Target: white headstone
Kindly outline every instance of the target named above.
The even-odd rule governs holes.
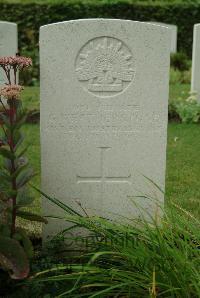
[[[141,194],[153,197],[163,205],[163,196],[145,176],[151,179],[163,189],[165,184],[166,143],[167,135],[169,66],[170,60],[170,33],[167,28],[145,23],[122,20],[96,19],[71,21],[43,26],[40,33],[41,89],[41,129],[42,187],[43,191],[80,210],[77,200],[90,216],[96,214],[111,218],[121,215],[131,218],[142,215],[132,201],[136,202],[154,216],[157,211],[157,204],[149,199],[134,197]],[[62,225],[60,221],[50,220],[45,230],[45,235],[50,235],[61,229]],[[44,200],[43,209],[45,213],[58,216],[59,212],[56,207]]]
[[[17,24],[9,22],[1,21],[0,22],[0,57],[7,56],[15,56],[18,50],[18,45],[17,28]],[[5,80],[4,74],[2,70],[0,70],[0,85],[4,84]]]
[[[196,93],[198,102],[200,102],[200,24],[196,24],[194,25],[193,36],[193,42],[192,61],[192,69],[191,86],[191,92],[192,92]]]
[[[171,43],[170,52],[172,53],[176,53],[177,51],[177,26],[175,25],[163,23],[157,22],[150,22],[150,23],[158,25],[161,25],[166,27],[170,29],[171,33]]]

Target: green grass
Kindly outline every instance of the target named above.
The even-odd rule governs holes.
[[[168,129],[167,163],[166,184],[166,193],[168,200],[176,202],[184,208],[190,211],[200,219],[200,182],[199,178],[200,162],[200,125],[194,124],[176,124],[170,123]]]
[[[39,110],[39,87],[25,87],[25,88],[22,93],[22,98],[24,107],[29,110]]]
[[[48,294],[52,293],[53,288],[55,297],[72,297],[76,298],[85,297],[95,298],[120,297],[152,297],[179,298],[200,297],[200,289],[199,285],[200,277],[200,269],[199,246],[200,236],[199,231],[200,223],[197,219],[181,209],[172,205],[165,212],[162,223],[162,226],[155,218],[150,226],[144,219],[136,223],[131,219],[128,224],[123,224],[123,221],[118,220],[118,222],[92,216],[84,216],[74,211],[66,205],[61,205],[65,214],[65,220],[73,226],[68,235],[68,230],[62,235],[71,242],[71,233],[75,230],[82,228],[89,233],[89,237],[82,236],[78,238],[74,237],[74,246],[78,239],[79,246],[81,250],[77,258],[70,257],[69,262],[61,256],[61,260],[62,264],[56,265],[52,264],[36,274],[29,284],[29,289],[43,285],[43,293]],[[56,256],[59,255],[59,249],[63,252],[62,242],[59,242],[59,236],[53,242],[57,244],[56,248]],[[48,198],[53,203],[60,206],[59,200]],[[44,296],[38,293],[38,296]]]

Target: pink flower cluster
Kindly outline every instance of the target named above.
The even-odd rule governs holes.
[[[6,98],[7,99],[18,99],[20,95],[20,93],[23,89],[23,87],[19,85],[9,85],[2,87],[0,90],[0,96],[2,96]]]
[[[21,56],[12,56],[8,57],[0,57],[0,67],[5,68],[7,66],[9,66],[15,68],[23,69],[28,67],[32,65],[32,59],[30,58],[25,57]]]

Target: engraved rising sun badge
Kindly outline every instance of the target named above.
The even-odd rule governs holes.
[[[121,41],[115,38],[109,37],[99,37],[89,41],[82,47],[77,56],[76,63],[76,72],[78,80],[84,85],[84,88],[98,96],[103,97],[112,96],[117,94],[123,91],[131,82],[134,78],[135,73],[134,62],[133,56],[129,48]]]

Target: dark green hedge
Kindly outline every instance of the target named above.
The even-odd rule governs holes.
[[[61,21],[74,19],[103,17],[106,18],[117,18],[144,21],[156,21],[174,24],[178,25],[178,50],[184,52],[191,57],[193,24],[200,22],[200,4],[194,2],[188,3],[182,3],[154,2],[150,3],[144,2],[136,2],[128,0],[121,0],[88,1],[67,0],[58,4],[56,1],[53,3],[28,3],[24,4],[20,3],[8,3],[0,2],[0,20],[4,20],[16,22],[19,27],[19,46],[21,51],[26,54],[31,54],[36,62],[37,61],[38,45],[38,37],[39,27],[45,24]]]

